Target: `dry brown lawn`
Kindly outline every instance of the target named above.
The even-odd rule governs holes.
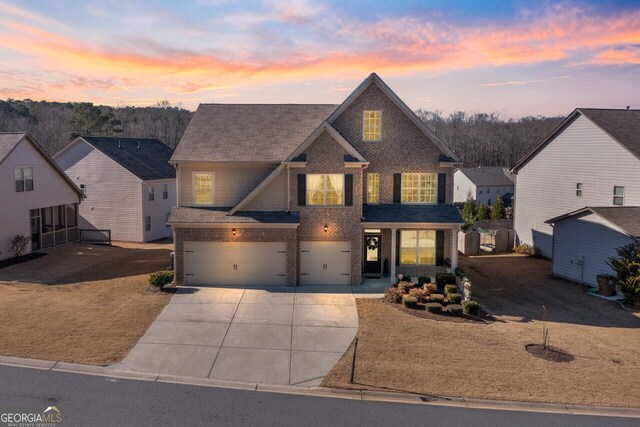
[[[456,323],[417,318],[379,300],[358,300],[359,338],[355,384],[349,384],[352,349],[348,350],[324,381],[323,386],[410,392],[425,395],[626,407],[640,407],[640,321],[638,313],[625,312],[617,305],[586,294],[580,287],[548,277],[549,262],[541,259],[515,256],[501,257],[462,258],[461,263],[473,281],[474,298],[497,318],[490,324]],[[529,343],[538,343],[542,340],[541,304],[548,306],[551,345],[562,348],[576,357],[571,363],[557,363],[538,359],[525,351],[524,346]]]
[[[167,267],[172,244],[145,244],[117,243],[112,246],[70,244],[52,248],[46,256],[17,265],[0,269],[0,355],[100,365],[107,365],[121,360],[144,333],[170,299],[170,295],[149,291],[147,274]]]

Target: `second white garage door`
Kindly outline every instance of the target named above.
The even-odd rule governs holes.
[[[300,284],[324,284],[331,285],[335,284],[346,285],[351,285],[351,242],[320,242],[302,241],[300,248]]]
[[[258,285],[271,286],[286,285],[286,242],[184,242],[184,261],[185,281],[186,285]]]

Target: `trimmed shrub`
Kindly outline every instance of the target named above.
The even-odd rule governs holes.
[[[428,294],[425,290],[418,288],[414,288],[409,291],[409,295],[414,297],[416,298],[418,302],[422,303],[426,302],[427,296],[428,298]]]
[[[477,316],[479,313],[480,306],[479,305],[476,301],[463,301],[462,304],[463,312],[468,315]]]
[[[411,276],[405,275],[403,275],[403,277],[401,281],[404,282],[411,282],[412,280],[411,281]]]
[[[534,246],[529,245],[525,243],[518,245],[514,248],[515,252],[519,254],[529,255],[531,256],[536,255],[536,250]]]
[[[18,234],[14,236],[14,237],[11,241],[11,248],[13,253],[15,258],[19,257],[23,255],[27,252],[31,238],[26,236]]]
[[[463,308],[461,305],[457,304],[451,304],[447,306],[447,310],[449,314],[457,316],[461,315],[463,312]]]
[[[384,299],[389,302],[394,303],[400,303],[402,299],[402,292],[398,289],[393,287],[389,287],[384,289]]]
[[[418,301],[414,296],[408,295],[403,295],[402,298],[402,303],[405,307],[414,309],[418,307],[417,306]]]
[[[459,290],[457,286],[452,284],[447,284],[446,286],[445,284],[444,291],[445,295],[453,294],[455,293],[459,293]]]
[[[431,278],[428,276],[419,276],[418,279],[418,284],[419,286],[423,286],[425,284],[431,283]]]
[[[165,285],[171,283],[173,280],[174,275],[173,271],[158,271],[149,275],[149,284],[154,287],[161,288]]]
[[[452,293],[447,295],[447,299],[450,304],[460,304],[460,303],[462,300],[462,295],[461,295],[457,293]]]
[[[402,280],[404,281],[399,282],[398,286],[398,290],[399,290],[403,293],[408,293],[410,289],[412,289],[416,286],[411,282],[406,281]]]
[[[456,285],[456,278],[454,274],[450,273],[436,273],[436,283],[437,287],[440,291],[445,289],[445,285],[450,284]]]
[[[425,304],[425,308],[428,312],[436,314],[441,314],[443,310],[443,308],[442,304],[435,302],[432,302]]]
[[[427,283],[423,285],[423,290],[429,294],[431,294],[437,291],[437,288],[435,284],[431,283]]]
[[[431,294],[429,298],[429,302],[445,303],[444,302],[445,298],[444,295],[440,294]]]

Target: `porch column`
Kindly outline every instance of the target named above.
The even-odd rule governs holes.
[[[395,283],[396,275],[396,255],[397,257],[396,250],[396,229],[392,227],[391,232],[391,249],[390,272],[390,283],[393,284]]]
[[[452,234],[452,242],[451,267],[451,271],[455,270],[458,266],[458,231],[457,229],[453,229],[451,230]]]

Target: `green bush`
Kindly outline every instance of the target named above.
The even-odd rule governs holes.
[[[423,286],[425,284],[431,283],[431,278],[428,276],[419,276],[418,279],[418,284],[419,286]]]
[[[400,282],[411,282],[412,280],[411,281],[411,276],[405,275],[403,275],[403,277]]]
[[[151,273],[149,277],[149,285],[156,287],[161,288],[165,285],[171,283],[173,280],[174,275],[173,271],[158,271],[160,272]]]
[[[447,310],[449,314],[457,316],[461,315],[463,312],[463,308],[461,305],[457,304],[451,304],[447,306]]]
[[[418,302],[422,303],[426,302],[427,296],[428,298],[428,294],[425,290],[418,288],[414,288],[409,290],[409,295],[414,297],[416,298]]]
[[[460,304],[461,300],[462,302],[462,296],[459,294],[457,293],[447,294],[447,299],[450,304]]]
[[[477,316],[479,313],[480,306],[479,305],[476,301],[463,301],[462,304],[463,312],[468,315]]]
[[[431,294],[429,298],[430,303],[431,302],[444,303],[445,298],[444,295],[440,294]]]
[[[431,283],[427,283],[423,285],[423,290],[429,294],[431,294],[437,291],[437,288],[435,284]]]
[[[514,248],[514,251],[519,254],[529,255],[531,256],[536,255],[536,250],[534,246],[529,245],[525,243],[522,243]]]
[[[425,308],[428,312],[436,314],[438,314],[442,313],[443,309],[443,308],[442,304],[435,302],[431,302],[426,304],[425,303]]]
[[[405,307],[414,309],[418,307],[417,306],[418,301],[414,296],[408,295],[403,295],[402,298],[402,303]]]
[[[406,281],[402,280],[404,281],[399,282],[398,286],[398,290],[405,294],[415,287],[415,286],[412,282]]]
[[[616,274],[616,283],[619,287],[627,302],[631,305],[640,308],[640,247],[633,244],[627,245],[616,249],[618,257],[612,257],[608,259],[608,264]]]
[[[447,295],[455,293],[459,293],[459,290],[457,286],[452,284],[447,284],[446,286],[445,284],[444,291],[445,295]]]
[[[456,285],[456,278],[454,274],[450,273],[437,273],[436,276],[436,283],[437,287],[440,291],[445,289],[445,285],[450,284]]]
[[[384,299],[389,302],[394,303],[400,303],[402,299],[402,292],[398,289],[393,287],[389,287],[384,289]]]

